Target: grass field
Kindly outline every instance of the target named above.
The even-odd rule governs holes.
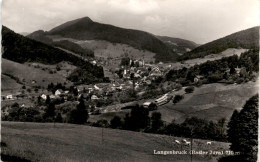
[[[184,95],[184,99],[175,105],[171,102],[168,103],[157,108],[160,113],[161,112],[164,121],[171,122],[174,118],[176,122],[183,122],[186,118],[194,116],[203,119],[216,121],[224,116],[228,121],[232,114],[235,109],[240,110],[247,100],[258,92],[258,85],[259,81],[258,80],[255,82],[250,82],[243,84],[237,85],[231,84],[233,85],[227,85],[218,83],[202,85],[201,87],[195,89],[193,93]],[[172,94],[178,93],[177,91]]]
[[[177,151],[190,150],[190,146],[174,143],[175,139],[180,140],[183,138],[162,135],[148,134],[121,130],[107,129],[103,128],[103,142],[102,139],[102,128],[91,127],[89,126],[66,124],[60,124],[46,123],[33,123],[11,122],[2,122],[1,135],[2,133],[2,143],[6,143],[6,146],[1,148],[2,154],[5,154],[27,159],[33,161],[44,161],[48,162],[57,161],[138,161],[142,162],[149,161],[190,161],[190,155],[154,155],[154,150],[170,151],[173,150]],[[212,145],[206,145],[207,140],[193,139],[193,150],[198,151],[202,150],[205,151],[213,150],[218,151],[226,151],[229,147],[229,143],[217,142],[212,141]],[[222,155],[193,155],[193,161],[216,161]]]
[[[168,123],[169,123],[173,120],[178,123],[182,123],[186,118],[193,117],[197,117],[203,119],[209,120],[216,121],[224,117],[228,121],[230,117],[235,109],[240,110],[247,100],[258,92],[258,85],[259,81],[258,80],[255,82],[250,82],[243,84],[233,85],[235,84],[223,84],[219,83],[207,84],[203,85],[200,87],[196,87],[193,93],[187,94],[186,95],[184,86],[181,90],[170,93],[174,96],[178,94],[180,95],[184,95],[184,99],[178,103],[174,105],[172,102],[172,100],[166,104],[159,106],[157,111],[162,114],[162,119]],[[125,115],[131,111],[129,110],[119,110],[126,105],[124,104],[119,104],[103,107],[102,108],[102,114],[98,115],[91,115],[89,120],[92,122],[103,119],[109,121],[116,115],[124,119]],[[153,101],[156,99],[139,100],[138,103],[140,105],[147,101]],[[153,111],[150,111],[150,117]]]
[[[147,63],[154,62],[155,60],[154,55],[155,57],[155,53],[145,50],[143,50],[137,49],[125,44],[116,43],[112,43],[107,41],[101,40],[78,40],[69,38],[57,37],[50,37],[53,41],[57,41],[66,40],[79,44],[81,47],[90,49],[94,51],[94,56],[95,54],[96,59],[101,59],[106,61],[106,63],[102,64],[102,66],[108,69],[113,69],[117,68],[120,64],[121,60],[122,57],[126,57],[126,56],[133,59],[142,59]]]
[[[1,84],[2,90],[9,91],[15,91],[19,90],[22,86],[22,85],[18,83],[13,79],[10,77],[3,74],[1,76]]]
[[[26,85],[30,86],[37,85],[47,87],[47,85],[51,83],[51,82],[56,83],[56,82],[63,83],[66,81],[68,82],[66,78],[60,74],[56,73],[54,74],[50,74],[48,70],[43,70],[40,68],[36,68],[31,66],[29,67],[28,65],[24,64],[17,63],[9,60],[3,59],[2,60],[2,73],[4,74],[8,74],[17,77],[22,82]],[[6,90],[5,87],[2,87],[3,92],[4,91]],[[37,82],[33,84],[32,82],[33,80]],[[8,90],[8,85],[7,88]]]

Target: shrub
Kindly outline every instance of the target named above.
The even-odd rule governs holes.
[[[175,96],[173,100],[174,105],[175,104],[182,100],[184,97],[185,96],[179,95],[175,95]]]
[[[186,88],[185,91],[187,93],[192,93],[194,91],[194,87],[192,86],[190,86]]]
[[[113,128],[120,128],[122,126],[122,122],[120,117],[118,116],[114,116],[113,120],[112,118],[110,122],[110,127]]]

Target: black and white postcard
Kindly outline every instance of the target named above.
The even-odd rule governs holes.
[[[80,162],[91,161],[104,162],[143,162],[156,161],[199,162],[203,161],[218,162],[256,162],[258,158],[258,131],[259,47],[260,0],[255,0],[2,0],[1,13],[1,150],[1,161],[38,162]]]

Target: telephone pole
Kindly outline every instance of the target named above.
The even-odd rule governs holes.
[[[191,162],[192,162],[192,149],[193,139],[192,135],[193,137],[193,129],[191,129],[191,139],[190,137],[191,143],[190,148]]]

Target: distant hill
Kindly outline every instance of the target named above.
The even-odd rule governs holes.
[[[244,48],[246,49],[259,48],[259,26],[251,28],[241,31],[237,32],[227,36],[205,44],[198,47],[191,51],[186,53],[178,58],[180,59],[178,60],[184,60],[197,58],[207,56],[205,55],[215,54],[219,53],[229,48]]]
[[[54,46],[63,48],[75,53],[76,53],[84,57],[94,57],[94,52],[92,50],[85,48],[84,49],[79,45],[70,41],[66,40],[63,40],[54,42],[53,43]]]
[[[62,61],[70,62],[79,68],[73,73],[69,76],[69,80],[76,82],[76,81],[89,83],[93,82],[97,82],[103,80],[104,75],[102,67],[92,65],[89,61],[85,61],[81,58],[53,47],[37,41],[28,38],[20,35],[16,33],[4,26],[2,28],[2,40],[3,52],[2,57],[6,59],[14,61],[19,63],[30,62],[37,62],[47,64],[56,64]]]
[[[30,34],[31,33],[26,32],[22,32],[18,34],[25,36],[26,36]]]
[[[194,42],[188,40],[177,38],[170,37],[166,36],[155,36],[169,46],[178,53],[182,53],[182,54],[190,51],[195,48],[199,46],[199,45]]]
[[[150,51],[156,53],[155,57],[157,62],[161,61],[165,62],[176,61],[178,55],[167,45],[160,40],[154,36],[146,32],[137,30],[128,29],[120,28],[115,26],[104,24],[99,23],[92,21],[89,17],[84,17],[84,18],[73,20],[56,27],[49,31],[48,34],[53,35],[59,35],[63,37],[76,39],[79,40],[105,40],[114,43],[120,43],[129,45],[136,48]]]
[[[87,48],[84,48],[84,49],[79,45],[70,41],[66,40],[56,41],[55,42],[50,38],[48,37],[48,33],[43,31],[44,30],[38,30],[26,36],[27,37],[40,42],[53,46],[57,47],[61,47],[62,48],[78,54],[84,57],[94,57],[94,52],[91,50]]]
[[[52,45],[53,42],[52,39],[51,39],[47,37],[46,36],[47,33],[42,30],[37,30],[39,31],[36,31],[26,36],[27,37],[38,41],[49,45]]]

